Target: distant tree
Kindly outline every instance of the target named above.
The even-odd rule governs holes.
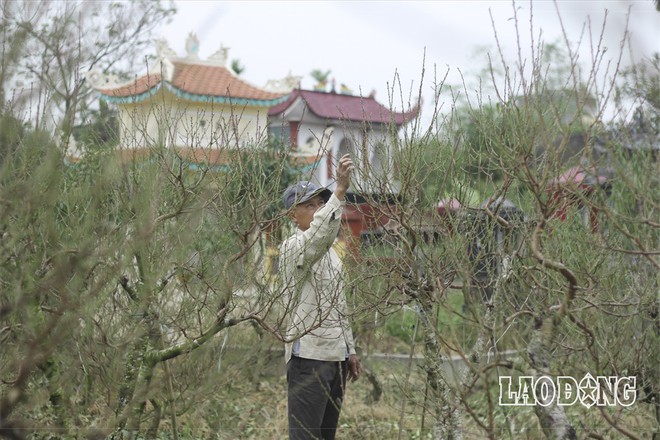
[[[483,183],[501,181],[502,164],[515,149],[511,142],[523,142],[532,154],[530,158],[535,160],[549,154],[560,156],[562,162],[575,164],[582,152],[586,140],[584,135],[596,121],[599,111],[594,94],[580,77],[580,70],[571,59],[569,50],[556,43],[544,44],[532,69],[529,80],[514,84],[506,70],[491,67],[493,83],[479,86],[490,91],[488,98],[476,92],[476,96],[470,97],[468,85],[464,85],[459,107],[452,113],[449,128],[466,156],[467,171],[475,173]]]
[[[331,70],[323,71],[319,69],[316,69],[309,73],[317,82],[315,89],[320,90],[325,90],[327,85],[328,78],[331,73]]]
[[[163,2],[142,0],[128,3],[119,1],[97,2],[82,0],[62,2],[44,1],[31,2],[3,2],[2,31],[1,39],[3,48],[2,71],[0,75],[3,106],[7,100],[12,100],[12,105],[40,110],[30,115],[36,127],[56,124],[62,141],[65,145],[73,128],[80,119],[80,112],[87,112],[94,97],[89,88],[84,87],[84,73],[92,69],[122,75],[123,70],[132,67],[143,55],[143,48],[149,42],[152,32],[172,15],[175,11],[171,3],[167,5]],[[52,117],[54,111],[62,113],[64,118]]]
[[[621,80],[618,85],[616,92],[616,100],[621,112],[632,107],[636,110],[638,109],[644,113],[646,117],[657,120],[660,113],[660,53],[654,53],[650,58],[641,61],[623,70],[621,74]]]
[[[234,72],[238,75],[241,75],[245,70],[245,66],[241,64],[240,60],[238,59],[233,59],[231,62],[231,67]]]
[[[119,119],[116,111],[112,110],[104,100],[99,100],[99,110],[90,110],[86,123],[76,126],[73,131],[74,138],[88,149],[91,148],[107,148],[116,146],[119,141]]]

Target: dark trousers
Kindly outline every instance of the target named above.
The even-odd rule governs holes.
[[[293,356],[287,365],[289,439],[294,440],[300,440],[317,439],[330,440],[334,439],[344,395],[347,375],[347,362],[310,360]]]

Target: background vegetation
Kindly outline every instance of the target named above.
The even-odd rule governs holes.
[[[603,79],[602,65],[579,66],[570,45],[539,42],[534,59],[489,66],[492,90],[487,96],[435,83],[439,102],[452,101],[455,111],[439,119],[437,130],[415,128],[402,136],[392,135],[393,169],[400,191],[393,206],[379,205],[383,226],[369,242],[353,243],[347,256],[353,324],[366,368],[365,380],[350,388],[340,424],[342,438],[534,439],[611,438],[651,438],[660,432],[658,360],[660,321],[658,309],[659,174],[658,56]],[[176,152],[154,142],[147,158],[128,162],[117,155],[118,124],[113,109],[97,102],[80,73],[99,65],[109,73],[123,56],[148,41],[153,24],[171,15],[171,8],[158,2],[102,3],[117,20],[100,25],[97,4],[3,3],[2,111],[0,129],[0,435],[9,438],[285,438],[285,386],[281,352],[283,320],[287,312],[280,299],[270,248],[282,238],[279,194],[297,176],[282,145],[233,150],[231,166],[221,171],[201,164],[192,169]],[[498,405],[497,375],[541,375],[582,377],[586,374],[637,377],[637,402],[631,407],[544,406],[511,409]],[[440,216],[436,203],[454,197],[463,207]],[[27,94],[18,81],[29,71],[40,86]],[[67,154],[72,138],[86,153],[74,164]],[[387,191],[392,183],[374,177],[369,186]],[[98,42],[80,38],[81,33],[100,36]]]

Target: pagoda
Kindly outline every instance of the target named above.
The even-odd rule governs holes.
[[[362,233],[382,226],[375,206],[391,202],[398,192],[394,176],[393,149],[392,140],[403,126],[416,118],[420,108],[419,103],[406,112],[394,112],[376,101],[374,91],[367,97],[353,95],[344,85],[337,93],[333,84],[330,91],[296,89],[292,91],[284,101],[271,107],[268,113],[271,136],[291,146],[292,156],[299,158],[299,162],[306,163],[306,178],[333,190],[336,184],[334,179],[338,158],[350,153],[357,168],[347,197],[351,203],[345,209],[343,219],[357,239]]]
[[[104,100],[115,105],[118,111],[120,122],[120,150],[125,155],[133,156],[140,152],[147,152],[151,147],[158,146],[177,150],[178,154],[192,162],[214,164],[225,163],[228,151],[255,147],[267,140],[267,114],[269,108],[286,100],[288,92],[298,85],[299,78],[290,76],[280,81],[270,81],[271,88],[261,88],[253,85],[238,76],[227,64],[228,48],[221,46],[219,50],[205,60],[198,58],[199,42],[196,36],[191,33],[186,42],[186,56],[178,57],[165,40],[156,40],[156,57],[145,73],[128,82],[119,83],[116,77],[104,75],[97,71],[90,71],[87,75],[88,81]]]

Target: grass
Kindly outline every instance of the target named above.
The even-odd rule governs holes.
[[[231,385],[217,390],[203,406],[191,411],[180,419],[179,438],[186,439],[198,438],[219,439],[288,439],[286,409],[286,382],[282,364],[268,366],[268,371],[264,371],[256,378],[245,377],[241,380],[235,380],[245,373],[232,370],[228,373],[235,378],[230,381]],[[384,391],[379,402],[371,402],[372,387],[365,376],[355,383],[349,383],[337,435],[337,439],[384,439],[397,438],[401,431],[401,438],[408,439],[431,438],[429,434],[422,436],[420,427],[422,416],[419,405],[421,396],[413,390],[423,389],[423,381],[416,366],[406,381],[406,363],[387,364],[380,361],[371,361],[367,359],[365,364],[378,378]],[[169,421],[164,420],[161,426],[161,439],[171,438]],[[402,398],[402,387],[412,391],[406,398]]]
[[[179,439],[195,439],[199,438],[225,440],[234,439],[256,440],[261,439],[283,440],[288,438],[286,408],[286,383],[282,359],[275,359],[276,364],[254,376],[228,365],[229,385],[217,388],[210,399],[180,418]],[[336,439],[386,440],[391,439],[431,439],[433,419],[426,399],[424,373],[414,362],[409,370],[407,362],[394,362],[366,358],[365,364],[377,377],[383,388],[382,398],[377,402],[371,402],[372,386],[365,376],[355,383],[349,383]],[[497,429],[496,438],[515,440],[545,440],[532,407],[497,407],[498,389],[496,380],[491,380],[488,391],[493,399],[493,421]],[[486,389],[480,387],[467,397],[475,414],[482,423],[488,423]],[[487,438],[486,434],[465,411],[463,417],[464,440],[478,440]],[[589,411],[579,407],[566,408],[575,427],[580,427],[580,421],[595,421],[599,416],[598,410]],[[652,420],[633,411],[622,413],[626,426],[651,426]],[[617,439],[621,436],[600,419],[598,432],[606,439]],[[169,421],[161,423],[161,439],[171,438]],[[218,383],[226,382],[227,378],[218,378]]]
[[[181,382],[202,380],[203,384],[195,392],[176,396],[177,408],[181,411],[177,416],[177,437],[182,440],[197,439],[287,439],[287,391],[281,345],[270,337],[259,338],[253,329],[246,325],[231,329],[225,351],[219,354],[219,348],[200,351],[175,369],[175,389],[182,389]],[[402,309],[380,321],[371,341],[372,350],[365,350],[363,364],[377,379],[382,388],[382,397],[374,403],[372,396],[374,388],[365,374],[358,382],[349,384],[336,439],[431,439],[433,421],[423,368],[420,361],[403,356],[396,360],[386,360],[368,355],[375,352],[409,354],[412,349],[416,355],[423,351],[422,329],[415,330],[417,315],[413,309]],[[498,380],[492,375],[487,385],[480,380],[466,398],[480,423],[488,424],[489,393],[492,413],[492,422],[496,428],[496,439],[545,439],[531,407],[498,407]],[[438,330],[443,337],[453,338],[468,347],[476,333],[474,325],[462,316],[463,299],[461,290],[450,290],[437,312]],[[568,412],[574,426],[579,427],[585,422],[599,427],[598,434],[607,439],[620,438],[616,431],[607,427],[597,411],[586,411],[582,408],[569,408]],[[486,439],[486,433],[467,412],[463,411],[464,440]],[[641,416],[630,412],[623,413],[626,426],[653,426],[646,407],[639,407]],[[162,417],[158,439],[173,439],[170,413],[166,410]],[[190,364],[199,364],[197,371],[190,378]],[[221,354],[222,368],[216,367]]]
[[[190,365],[180,365],[175,380],[176,389],[181,389],[184,381],[203,381],[202,386],[191,388],[194,392],[175,396],[177,408],[177,438],[181,440],[202,439],[228,440],[233,439],[259,440],[264,439],[283,440],[287,438],[287,391],[283,358],[279,343],[267,337],[260,340],[249,326],[233,329],[229,337],[229,343],[222,354],[222,367],[218,369],[219,350],[212,350],[189,362],[201,364],[194,378],[189,377]],[[419,361],[403,357],[395,361],[364,355],[363,364],[377,379],[383,389],[380,400],[373,402],[373,387],[366,374],[357,382],[348,384],[346,397],[339,424],[337,439],[387,440],[392,439],[432,439],[433,417],[423,369]],[[506,440],[530,440],[545,439],[531,407],[501,407],[497,405],[499,391],[495,371],[491,370],[488,385],[480,380],[466,398],[479,422],[488,424],[488,393],[492,404],[492,421],[496,429],[495,438]],[[582,425],[598,426],[597,433],[606,439],[618,439],[620,435],[599,418],[599,410],[572,407],[567,409],[572,423],[585,435]],[[621,413],[623,423],[628,427],[654,426],[647,404],[632,409]],[[488,437],[467,412],[462,411],[465,440],[480,440]],[[166,409],[162,417],[158,439],[173,439],[170,412]],[[411,312],[392,318],[393,325],[397,330],[409,330],[408,324],[414,323]],[[454,306],[460,308],[462,303],[452,298]],[[386,334],[387,338],[395,340],[398,336]],[[409,334],[405,332],[401,337],[408,338]],[[153,408],[147,408],[147,416]],[[149,422],[145,418],[143,428]],[[407,346],[402,342],[400,348]]]

